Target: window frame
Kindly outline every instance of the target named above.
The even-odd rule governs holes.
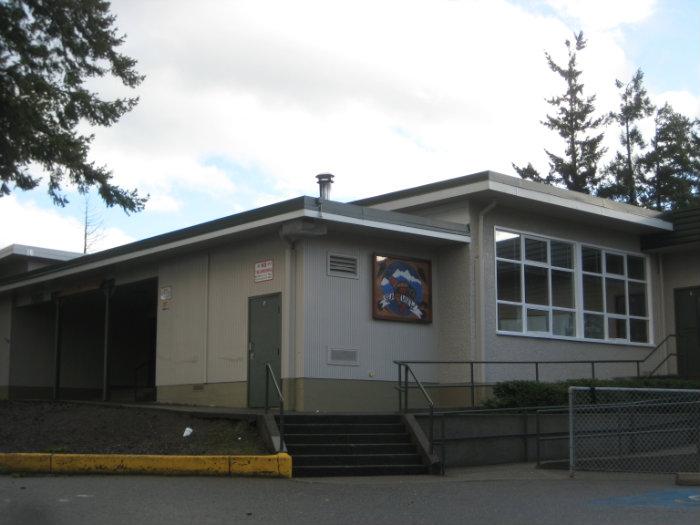
[[[495,326],[497,335],[509,335],[522,337],[554,339],[578,342],[646,347],[653,347],[654,334],[652,302],[651,297],[651,269],[649,256],[642,253],[616,249],[587,242],[561,238],[495,225],[493,229],[494,293],[495,314],[496,320]],[[548,283],[549,305],[544,305],[526,303],[525,281],[525,265],[548,268]],[[521,302],[498,299],[498,261],[517,263],[520,269]],[[568,271],[572,273],[573,281],[573,308],[553,306],[552,271]],[[583,298],[583,281],[584,275],[598,276],[602,281],[602,311],[598,312],[584,309]],[[625,297],[625,314],[607,313],[607,299],[606,278],[616,278],[624,281]],[[520,261],[497,256],[497,241],[496,236],[499,231],[520,236]],[[498,304],[507,304],[521,308],[521,319],[522,331],[500,330],[498,324]],[[646,317],[630,314],[629,282],[642,283],[645,287]],[[551,241],[566,243],[572,246],[572,269],[551,265]],[[554,334],[554,311],[574,312],[575,336],[570,336]],[[527,312],[528,308],[548,311],[549,332],[527,331]],[[547,263],[525,260],[526,237],[547,243]],[[584,317],[587,313],[603,316],[603,339],[585,337],[584,328]],[[581,258],[583,247],[599,250],[601,254],[601,273],[584,271]],[[630,340],[632,319],[647,321],[647,342],[634,342]],[[638,257],[644,260],[644,280],[628,277],[628,256]],[[625,319],[626,339],[610,339],[608,321],[612,318]],[[607,273],[606,253],[623,256],[624,275]]]

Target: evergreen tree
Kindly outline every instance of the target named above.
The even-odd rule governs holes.
[[[621,100],[618,112],[610,112],[610,119],[618,123],[621,129],[620,136],[621,151],[616,152],[615,156],[604,172],[611,177],[610,181],[602,185],[597,192],[599,196],[616,199],[635,205],[640,204],[639,193],[645,182],[642,161],[638,151],[645,148],[646,144],[638,127],[638,121],[653,114],[654,108],[643,85],[643,72],[638,69],[629,83],[625,84],[617,79],[615,83],[617,88],[621,90],[620,95]]]
[[[137,98],[100,99],[98,94],[86,88],[85,80],[110,74],[131,89],[138,86],[144,78],[135,71],[136,61],[115,50],[125,41],[114,26],[115,18],[109,11],[109,2],[102,0],[0,0],[0,197],[10,194],[12,189],[31,190],[39,184],[40,178],[29,170],[31,164],[39,166],[48,175],[48,190],[55,203],[62,206],[68,202],[61,188],[65,182],[74,184],[83,193],[94,185],[107,206],[118,206],[128,212],[140,211],[146,201],[134,190],[125,190],[111,183],[111,172],[105,167],[96,165],[88,160],[89,147],[93,137],[76,131],[80,122],[101,126],[110,126],[137,104]]]
[[[584,86],[580,79],[582,72],[577,65],[577,53],[585,49],[586,43],[582,32],[578,32],[573,43],[568,40],[564,41],[569,55],[566,67],[558,66],[549,53],[545,53],[548,66],[566,82],[565,94],[545,100],[557,110],[553,115],[548,114],[542,124],[559,134],[565,141],[565,152],[563,157],[544,149],[549,158],[549,174],[543,177],[530,163],[525,167],[519,167],[513,164],[515,171],[523,178],[556,185],[562,185],[568,189],[586,193],[591,193],[595,191],[601,179],[598,173],[598,162],[606,150],[600,145],[604,135],[595,131],[606,123],[606,117],[594,117],[595,107],[595,96],[586,97],[582,94]]]
[[[671,210],[681,208],[698,203],[700,156],[698,149],[700,142],[700,124],[675,111],[668,103],[656,112],[655,119],[655,133],[651,143],[651,149],[642,159],[644,167],[649,171],[650,175],[645,181],[645,190],[642,196],[642,202],[645,206],[658,210]]]

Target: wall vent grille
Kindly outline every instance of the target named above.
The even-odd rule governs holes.
[[[357,349],[328,348],[328,364],[332,365],[353,366],[359,366],[359,353]]]
[[[333,253],[329,253],[328,256],[327,267],[327,271],[329,275],[333,276],[351,278],[358,278],[358,257]]]

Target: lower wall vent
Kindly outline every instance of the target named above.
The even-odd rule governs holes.
[[[331,365],[352,366],[359,366],[359,352],[357,349],[329,348],[328,351],[328,358],[327,363]]]

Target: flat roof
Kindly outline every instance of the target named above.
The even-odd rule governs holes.
[[[34,246],[19,244],[12,244],[0,249],[0,260],[14,256],[36,258],[48,260],[63,261],[70,260],[83,255],[82,253],[59,250],[45,248]]]
[[[392,209],[405,209],[451,199],[462,196],[484,192],[492,192],[570,209],[594,215],[603,216],[635,224],[652,229],[671,231],[673,227],[672,223],[664,218],[662,213],[652,210],[578,192],[568,190],[491,171],[484,171],[469,175],[388,193],[355,201],[352,203],[362,206],[380,206],[384,204],[390,204]]]
[[[275,226],[294,219],[310,219],[396,234],[404,234],[450,242],[469,243],[470,239],[468,225],[448,222],[399,213],[332,201],[322,201],[313,197],[304,196],[232,215],[123,245],[103,251],[72,258],[48,267],[13,276],[0,280],[0,293],[21,287],[100,268],[114,264],[173,250],[187,245],[191,245],[268,226]]]

